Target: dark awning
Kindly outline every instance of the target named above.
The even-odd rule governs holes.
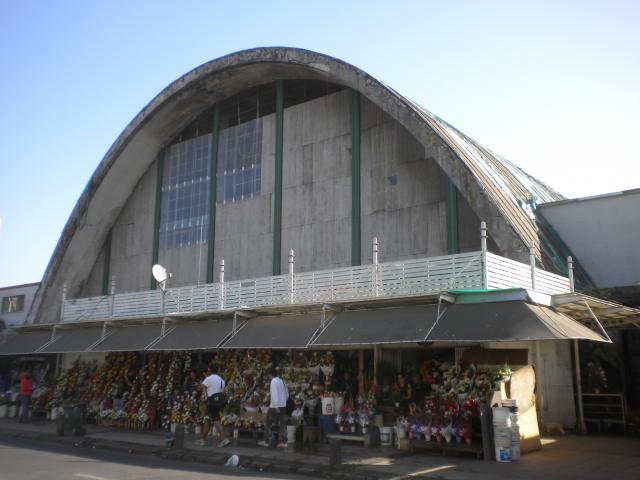
[[[192,321],[168,325],[172,330],[152,346],[148,350],[187,350],[210,349],[218,347],[232,332],[233,319],[223,319],[221,320],[197,321]]]
[[[437,305],[428,305],[397,308],[386,308],[366,310],[357,310],[340,312],[318,337],[312,342],[311,346],[338,346],[361,345],[405,343],[414,343],[424,341],[429,331],[436,320],[438,309]]]
[[[237,332],[232,338],[221,347],[225,348],[265,348],[280,349],[305,348],[316,332],[320,325],[320,314],[307,315],[262,316],[249,319]]]
[[[106,339],[90,350],[92,351],[104,352],[117,351],[142,351],[161,335],[161,324],[155,324],[120,326],[111,327]]]
[[[426,341],[433,342],[472,342],[505,341],[548,340],[565,339],[583,339],[597,341],[607,341],[599,334],[550,308],[536,305],[532,305],[522,301],[499,302],[468,304],[455,304],[447,306],[445,312],[432,330]]]
[[[52,330],[37,330],[35,331],[25,331],[18,333],[12,331],[8,331],[0,336],[0,355],[7,355],[28,354],[36,352],[52,339]]]
[[[42,353],[58,353],[81,352],[85,351],[102,337],[103,328],[101,327],[86,327],[84,328],[78,327],[70,329],[60,329],[56,330],[54,341],[41,350]]]

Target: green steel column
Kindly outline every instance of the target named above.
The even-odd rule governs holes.
[[[217,171],[218,153],[219,131],[219,104],[214,105],[213,120],[213,126],[211,143],[210,162],[210,193],[209,198],[210,202],[209,211],[208,253],[206,283],[214,283],[214,258],[215,236],[216,209],[217,193]]]
[[[358,91],[352,90],[352,169],[352,265],[355,266],[361,265],[361,208],[360,197],[361,179],[360,156],[361,127],[360,114],[360,95]]]
[[[159,259],[159,232],[161,217],[162,187],[165,157],[164,151],[159,157],[157,161],[157,176],[155,202],[154,225],[153,239],[152,256],[152,265],[157,264]],[[152,290],[155,290],[157,286],[152,274],[150,284]]]
[[[112,241],[112,227],[108,232],[106,237],[104,251],[105,251],[104,256],[103,272],[102,285],[102,295],[109,295],[110,277],[111,249]]]
[[[273,237],[274,241],[273,248],[273,275],[281,275],[281,240],[282,218],[282,186],[283,164],[283,137],[284,95],[283,80],[278,80],[276,86],[277,86],[276,103],[276,127],[275,150],[275,169],[274,192],[274,218]]]
[[[455,185],[448,176],[446,179],[446,203],[447,235],[447,246],[449,255],[459,253],[458,221],[457,192]]]

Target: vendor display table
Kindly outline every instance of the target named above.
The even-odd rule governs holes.
[[[451,443],[430,441],[418,440],[409,440],[409,447],[410,451],[414,452],[417,450],[437,450],[441,451],[443,455],[451,451],[456,452],[467,453],[474,454],[478,460],[483,457],[483,447],[481,443],[473,443],[470,445],[463,443]]]
[[[373,434],[365,434],[361,435],[357,434],[329,434],[325,437],[331,442],[331,440],[348,441],[361,442],[365,447],[376,446],[380,445],[380,440],[379,435]]]

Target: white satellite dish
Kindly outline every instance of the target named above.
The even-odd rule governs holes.
[[[152,274],[154,278],[162,290],[164,291],[166,282],[167,279],[171,277],[171,274],[167,272],[166,268],[159,264],[155,264],[152,268]]]

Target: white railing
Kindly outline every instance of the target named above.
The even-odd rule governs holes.
[[[164,295],[160,290],[117,294],[109,296],[64,300],[63,321],[97,320],[208,312],[290,304],[315,304],[338,301],[434,294],[453,290],[483,288],[484,279],[488,288],[532,288],[532,275],[530,266],[492,254],[486,253],[486,270],[483,266],[483,252],[466,253],[361,266],[297,273],[292,276],[284,275],[237,281],[190,286],[168,289]],[[568,278],[535,269],[536,291],[549,294],[570,292]]]
[[[522,263],[493,254],[487,252],[487,265],[486,269],[487,277],[487,285],[489,289],[512,288],[518,288],[533,289],[533,278],[530,265]],[[535,270],[535,291],[551,295],[570,292],[569,279],[537,268]]]

